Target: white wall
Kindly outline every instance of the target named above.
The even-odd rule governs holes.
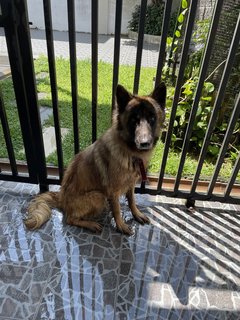
[[[140,0],[123,0],[122,17],[122,24],[121,33],[123,34],[127,34],[128,32],[127,28],[129,20],[131,19],[132,13],[136,5],[140,3]],[[115,8],[116,0],[108,0],[109,4],[108,21],[108,34],[114,34],[115,26],[115,12],[116,6]]]
[[[115,18],[115,0],[99,0],[99,34],[114,34]],[[81,32],[91,32],[91,0],[75,0],[76,26],[76,31]],[[54,30],[64,31],[68,30],[67,13],[67,0],[51,0],[52,15],[53,27]],[[43,7],[42,0],[27,0],[28,5],[29,19],[32,23],[34,28],[44,29],[44,22]],[[127,33],[127,29],[128,21],[130,20],[132,11],[135,6],[141,0],[123,0],[122,27],[122,32],[123,34]]]
[[[114,34],[115,24],[115,8],[116,0],[99,0],[99,34]],[[75,0],[76,24],[76,31],[81,32],[91,32],[91,0]],[[68,31],[67,12],[67,0],[51,0],[52,15],[53,27],[54,30],[64,31]],[[28,6],[29,16],[29,20],[33,23],[33,27],[41,29],[44,29],[43,0],[27,0]],[[140,0],[123,0],[122,23],[122,28],[121,30],[122,34],[127,34],[128,32],[127,28],[128,22],[131,18],[132,11],[136,5],[140,3]],[[180,0],[173,0],[173,7],[175,7]]]
[[[27,1],[28,9],[29,21],[31,21],[33,23],[32,27],[36,27],[40,29],[44,29],[44,24],[43,7],[42,0],[29,0]]]

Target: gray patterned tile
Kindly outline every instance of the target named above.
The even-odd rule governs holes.
[[[38,313],[36,319],[42,319],[114,319],[114,311],[118,274],[118,261],[104,259],[102,260],[98,259],[84,258],[80,256],[73,255],[66,262],[60,256],[53,270],[52,276],[48,284]]]
[[[27,230],[23,222],[23,216],[19,210],[17,215],[16,213],[16,220],[13,220],[12,223],[0,223],[0,234],[2,235],[0,239],[0,249],[8,248],[12,249],[17,248],[24,250],[34,250],[37,252],[45,252],[52,253],[55,251],[59,251],[64,240],[64,233],[61,221],[63,216],[59,213],[55,213],[51,221],[45,224],[40,230],[32,231]],[[19,208],[21,205],[19,203]]]
[[[154,319],[180,319],[184,318],[201,319],[227,319],[231,317],[236,320],[236,312],[229,310],[240,310],[238,293],[240,287],[239,252],[237,229],[231,230],[231,237],[222,232],[222,237],[219,237],[219,228],[216,217],[213,224],[206,225],[205,217],[197,212],[191,217],[183,206],[163,205],[149,208],[150,218],[155,220],[156,224],[152,226],[139,227],[134,236],[127,238],[123,238],[122,263],[120,275],[117,311],[119,318],[124,319],[143,318],[151,315]],[[208,310],[212,308],[220,311],[212,311],[212,315],[208,314]],[[187,311],[188,307],[192,311]],[[229,227],[225,224],[225,228]],[[182,315],[183,310],[185,315]]]
[[[83,229],[66,225],[62,214],[55,209],[50,220],[40,229],[34,232],[26,230],[22,221],[28,203],[31,197],[38,192],[38,188],[30,184],[0,183],[0,319],[104,319],[187,319],[218,319],[235,320],[240,319],[240,223],[239,206],[224,204],[198,201],[196,213],[189,213],[185,208],[182,200],[157,196],[137,195],[136,199],[140,210],[150,218],[151,224],[142,226],[133,219],[124,198],[120,198],[124,221],[132,227],[134,234],[129,237],[122,235],[117,231],[112,217],[107,210],[99,221],[103,224],[103,233],[95,234]],[[60,187],[52,186],[56,190]]]
[[[117,232],[113,232],[108,226],[104,226],[103,231],[99,234],[95,234],[88,231],[84,229],[76,227],[64,226],[66,231],[64,244],[61,250],[67,250],[63,248],[68,248],[68,254],[75,255],[88,256],[96,258],[103,258],[110,259],[108,258],[118,259],[120,255],[121,249],[122,235]]]
[[[35,312],[37,312],[43,291],[54,264],[55,264],[55,257],[45,254],[41,257],[37,256],[34,251],[16,249],[14,251],[10,249],[3,252],[1,252],[0,261],[0,298],[1,302],[0,307],[0,313],[2,317],[5,317],[21,319],[33,319]]]

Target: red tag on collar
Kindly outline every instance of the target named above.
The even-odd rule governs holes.
[[[143,161],[141,160],[143,159],[138,158],[137,160],[139,167],[141,175],[142,181],[143,182],[144,182],[148,181],[147,177],[146,172]]]

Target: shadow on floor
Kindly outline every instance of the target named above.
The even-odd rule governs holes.
[[[239,319],[240,303],[240,261],[239,257],[240,249],[239,212],[235,206],[206,203],[194,214],[188,213],[179,200],[137,195],[138,206],[151,218],[151,224],[142,226],[133,220],[124,199],[121,200],[124,218],[134,228],[134,235],[130,237],[119,234],[116,230],[110,213],[105,213],[101,220],[104,226],[103,231],[100,235],[91,233],[85,230],[65,225],[62,214],[55,210],[50,221],[39,230],[32,232],[26,230],[22,222],[30,197],[37,192],[37,187],[27,184],[0,182],[0,292],[0,319],[91,319]]]

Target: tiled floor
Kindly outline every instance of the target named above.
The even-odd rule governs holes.
[[[207,202],[203,203],[197,202],[198,208],[195,214],[188,213],[181,201],[162,197],[137,196],[138,205],[151,219],[152,224],[142,226],[131,219],[123,198],[122,205],[125,218],[134,229],[134,235],[130,237],[119,234],[115,229],[111,216],[107,213],[103,219],[104,227],[102,234],[98,235],[78,228],[65,225],[59,212],[55,211],[51,219],[42,229],[32,232],[25,229],[22,220],[30,197],[37,192],[37,187],[32,185],[0,182],[0,319],[131,319],[231,319],[240,319],[240,212],[237,206]]]

